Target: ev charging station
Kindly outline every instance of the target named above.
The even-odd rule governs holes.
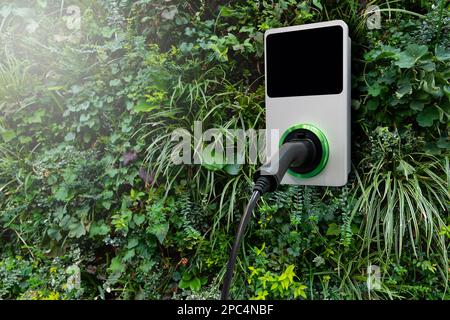
[[[281,137],[280,141],[270,141],[272,153],[276,153],[280,145],[296,138],[308,138],[315,141],[321,150],[321,155],[314,164],[296,168],[290,168],[282,179],[281,184],[332,186],[341,186],[346,184],[351,165],[350,155],[351,101],[351,73],[350,69],[351,45],[347,24],[339,20],[272,29],[265,32],[266,125],[267,133],[272,129],[278,129]]]
[[[255,172],[253,192],[240,222],[227,266],[222,289],[222,299],[228,299],[234,267],[245,228],[258,201],[264,193],[274,191],[281,184],[332,186],[341,186],[346,184],[350,170],[350,153],[351,113],[350,104],[351,78],[350,63],[351,41],[349,37],[348,27],[342,20],[331,21],[266,30],[265,37],[266,123],[267,141],[270,145],[270,160]],[[274,130],[278,130],[280,139],[272,139],[270,134]]]

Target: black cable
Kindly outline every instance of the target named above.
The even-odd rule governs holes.
[[[284,175],[291,165],[299,166],[313,160],[316,150],[314,145],[310,140],[306,139],[294,142],[290,142],[283,144],[277,154],[267,163],[258,169],[255,175],[255,184],[252,195],[242,217],[237,230],[236,236],[228,262],[223,284],[221,298],[223,300],[229,300],[229,292],[233,276],[234,267],[240,247],[241,241],[250,218],[253,211],[256,206],[257,202],[264,193],[276,190]]]
[[[234,267],[242,239],[247,225],[250,219],[252,213],[257,203],[261,196],[260,191],[255,190],[251,197],[244,213],[242,217],[237,231],[236,236],[228,262],[226,273],[224,278],[224,282],[222,290],[221,299],[224,300],[229,300],[229,291],[232,280]]]

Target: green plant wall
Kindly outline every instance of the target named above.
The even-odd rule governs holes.
[[[202,121],[205,129],[264,129],[264,81],[263,32],[270,28],[340,19],[349,25],[352,41],[352,172],[345,188],[302,187],[286,186],[262,199],[249,226],[238,261],[231,294],[238,299],[449,299],[449,134],[450,88],[449,7],[446,1],[412,1],[251,0],[247,1],[119,0],[73,1],[55,0],[13,0],[0,3],[0,299],[217,299],[237,223],[249,196],[255,165],[172,165],[170,156],[174,143],[170,134],[179,127],[193,132],[195,121]],[[366,6],[377,5],[380,9],[380,29],[368,28]],[[368,272],[380,270],[375,285],[368,285]]]

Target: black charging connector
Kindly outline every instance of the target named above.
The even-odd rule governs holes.
[[[240,222],[227,266],[222,292],[221,300],[229,300],[229,291],[233,275],[234,267],[242,238],[251,215],[258,201],[263,194],[267,192],[272,192],[277,189],[288,169],[300,168],[304,166],[310,167],[317,162],[317,157],[321,154],[317,144],[314,140],[306,137],[300,137],[298,136],[293,138],[281,145],[277,153],[265,164],[256,171],[254,178],[255,183],[252,195]]]

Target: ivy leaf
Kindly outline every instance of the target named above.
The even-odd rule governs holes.
[[[439,119],[439,113],[437,109],[433,107],[427,107],[421,112],[417,115],[416,119],[419,125],[423,127],[428,127],[432,126],[434,121],[438,119]]]
[[[403,68],[410,68],[414,66],[418,60],[428,52],[428,47],[424,45],[411,44],[409,45],[408,45],[405,51],[400,52],[397,56],[397,60],[395,63],[398,67]]]

